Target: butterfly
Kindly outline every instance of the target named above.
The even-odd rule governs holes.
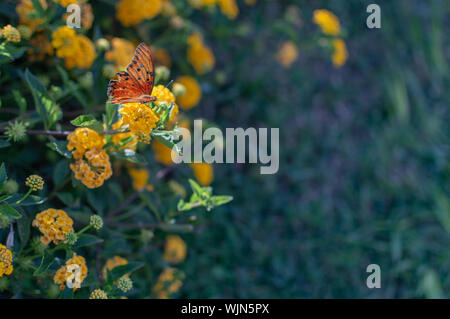
[[[151,52],[149,47],[145,43],[141,43],[137,47],[133,58],[130,64],[127,66],[126,71],[121,71],[116,74],[118,80],[110,80],[107,91],[107,95],[111,98],[109,102],[114,104],[131,103],[147,103],[156,100],[156,97],[151,95],[154,83],[154,66]]]

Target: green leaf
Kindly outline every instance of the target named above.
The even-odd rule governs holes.
[[[54,258],[53,253],[50,253],[49,250],[45,250],[41,260],[40,266],[35,270],[34,275],[35,276],[39,275],[47,271],[48,269],[54,261]]]
[[[19,107],[21,115],[25,113],[27,108],[27,104],[26,100],[21,94],[19,90],[13,90],[12,92],[14,99],[16,103]]]
[[[200,198],[202,198],[202,194],[206,193],[205,192],[204,190],[198,183],[191,179],[189,179],[189,182],[192,189],[195,194]]]
[[[71,124],[75,126],[82,127],[86,127],[94,130],[99,133],[103,133],[103,124],[94,117],[90,115],[80,115],[75,119],[71,121]]]
[[[3,162],[0,166],[0,184],[6,181],[7,177],[7,173],[6,170],[5,165]]]
[[[178,132],[174,131],[176,130],[171,131],[167,131],[153,130],[151,134],[151,136],[168,147],[168,148],[173,150],[180,155],[182,155],[182,151],[179,148],[175,142],[176,140],[178,143],[179,136]]]
[[[29,217],[25,214],[22,214],[23,218],[19,219],[17,222],[17,227],[20,240],[20,244],[22,248],[23,249],[26,245],[29,239],[30,235],[31,221]]]
[[[0,206],[0,215],[1,215],[14,219],[20,219],[22,216],[17,210],[8,204],[3,204],[1,205]]]
[[[5,201],[12,197],[12,195],[4,195],[0,196],[0,203]]]
[[[59,161],[55,166],[53,174],[53,181],[55,185],[56,186],[60,185],[65,179],[69,174],[69,166],[67,160],[63,159],[64,160]]]
[[[118,117],[118,106],[114,104],[107,103],[106,106],[106,119],[105,123],[106,123],[108,129],[111,129],[112,124],[113,124],[117,121]]]
[[[138,269],[144,266],[144,262],[131,262],[127,264],[115,267],[108,273],[108,277],[107,282],[111,283],[115,281],[125,275],[137,270]]]
[[[96,236],[88,234],[81,234],[78,239],[74,246],[74,248],[78,248],[82,247],[91,246],[100,243],[102,243],[104,240]]]
[[[53,100],[40,80],[35,76],[27,69],[25,72],[25,80],[33,96],[34,101],[36,109],[40,116],[43,122],[46,129],[50,127],[57,121],[62,117],[62,112]]]
[[[223,205],[232,201],[233,199],[233,197],[232,196],[222,195],[220,196],[212,196],[210,199],[212,203],[214,206],[218,206]]]
[[[112,155],[113,155],[118,158],[121,159],[129,161],[133,163],[143,164],[147,164],[146,158],[132,150],[130,149],[125,149],[120,151],[112,153]]]
[[[38,18],[44,18],[45,16],[45,11],[39,0],[31,0],[32,4],[38,15]]]
[[[71,158],[72,156],[72,154],[67,148],[68,141],[64,141],[56,140],[54,137],[50,136],[49,138],[51,142],[47,143],[47,146],[53,150],[57,152],[63,156],[67,158]]]

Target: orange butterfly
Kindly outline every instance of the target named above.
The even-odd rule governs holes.
[[[114,104],[131,103],[147,103],[151,101],[155,101],[156,97],[151,95],[154,83],[154,66],[151,52],[149,47],[145,43],[141,43],[136,49],[135,54],[131,62],[127,67],[126,71],[117,72],[118,80],[110,80],[108,87],[107,95],[112,98],[109,102]]]

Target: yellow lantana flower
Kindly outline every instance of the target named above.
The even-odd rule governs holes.
[[[122,107],[119,112],[122,116],[122,120],[124,125],[128,125],[129,130],[137,136],[141,140],[148,143],[150,142],[143,137],[149,137],[152,129],[156,127],[156,123],[159,121],[159,117],[155,113],[150,107],[144,104],[138,103],[124,103]]]
[[[86,151],[92,148],[97,148],[101,149],[106,143],[102,135],[99,134],[95,131],[91,129],[87,128],[76,128],[75,131],[68,135],[67,139],[68,141],[67,149],[70,151],[74,150],[73,155],[74,159],[78,159],[82,158]]]
[[[109,179],[112,175],[112,171],[110,159],[108,155],[105,150],[94,147],[90,149],[84,154],[84,158],[75,160],[75,163],[69,165],[71,169],[74,173],[74,177],[82,182],[86,187],[91,188],[96,188],[102,186],[105,180]]]
[[[339,35],[341,29],[340,28],[340,24],[339,20],[336,15],[329,11],[324,9],[319,9],[321,10],[315,10],[313,16],[313,20],[321,29],[324,34],[328,35],[335,36]]]
[[[295,44],[291,41],[287,41],[282,44],[281,49],[277,52],[276,56],[276,60],[284,66],[284,67],[289,68],[296,59],[297,61],[298,55],[298,50]]]
[[[116,7],[116,15],[119,21],[125,26],[135,26],[145,19],[149,19],[153,18],[160,13],[163,7],[163,4],[161,0],[121,0]]]
[[[187,248],[186,244],[180,236],[174,235],[169,235],[166,239],[165,249],[164,253],[163,258],[166,262],[173,264],[177,264],[183,261],[186,257]]]
[[[186,110],[194,107],[198,104],[201,99],[202,95],[202,91],[200,86],[198,82],[192,77],[188,76],[181,76],[177,78],[176,82],[182,84],[185,88],[185,94],[177,97],[177,101],[180,107]]]
[[[214,67],[215,63],[215,57],[211,49],[204,44],[202,36],[196,32],[191,35],[188,39],[188,48],[187,57],[188,61],[192,64],[197,73],[203,74],[209,71]]]
[[[69,232],[73,232],[73,221],[67,214],[64,210],[50,208],[50,209],[45,210],[35,216],[35,218],[32,223],[32,226],[38,227],[42,235],[40,239],[43,244],[49,244],[52,240],[55,245],[64,240]]]
[[[191,163],[190,165],[193,170],[194,174],[195,177],[199,184],[203,186],[208,186],[212,183],[213,179],[213,168],[211,164],[205,163]]]
[[[21,25],[25,25],[29,27],[33,32],[36,27],[44,22],[44,18],[36,19],[36,11],[31,0],[20,0],[16,7],[16,11],[19,17],[19,22]],[[40,3],[43,9],[47,9],[47,2],[44,0],[39,0]]]
[[[1,244],[0,245],[0,279],[4,275],[9,275],[13,272],[12,259],[12,254],[10,250],[5,246]]]
[[[88,268],[87,269],[85,258],[74,253],[73,254],[72,258],[66,261],[65,265],[58,269],[53,279],[55,283],[60,285],[60,290],[64,290],[66,284],[73,286],[68,288],[72,288],[75,290],[81,288],[81,284],[87,276]]]
[[[125,68],[132,59],[133,58],[136,46],[132,42],[125,39],[119,38],[113,38],[111,42],[112,47],[109,51],[105,53],[105,59],[114,63],[115,67],[115,71],[117,72]]]
[[[111,271],[113,269],[118,266],[120,266],[128,264],[127,258],[126,260],[125,258],[118,256],[114,256],[114,257],[107,260],[105,266],[104,266],[102,271],[103,277],[105,280],[107,277],[107,270]]]
[[[344,65],[348,58],[348,53],[347,48],[345,42],[341,39],[335,39],[334,41],[333,39],[334,54],[333,52],[332,59],[333,63],[336,68],[339,68]]]
[[[177,269],[173,268],[165,268],[162,273],[158,276],[157,283],[154,285],[153,289],[158,299],[169,299],[170,295],[176,292],[181,288],[182,284],[180,277],[182,277],[181,273]]]
[[[148,185],[149,176],[149,172],[148,170],[144,168],[140,169],[138,168],[130,167],[129,166],[128,171],[132,180],[132,184],[134,189],[138,191],[147,188],[148,190],[152,190],[152,189],[151,185]]]

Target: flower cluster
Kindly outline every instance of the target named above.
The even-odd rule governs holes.
[[[108,155],[105,150],[100,149],[96,148],[92,148],[84,154],[84,159],[77,159],[74,164],[70,164],[70,167],[74,173],[75,178],[80,180],[86,187],[91,188],[96,188],[102,186],[105,180],[109,179],[112,175],[112,170],[110,160]]]
[[[228,17],[230,19],[235,19],[239,13],[239,9],[237,5],[236,0],[189,0],[189,2],[194,8],[209,7],[213,6],[217,4],[218,4],[220,8],[222,13]]]
[[[134,52],[136,47],[132,42],[125,39],[119,38],[113,38],[111,41],[111,49],[105,53],[105,59],[110,62],[114,63],[114,68],[113,72],[117,72],[125,68],[134,56]]]
[[[43,244],[49,244],[52,240],[55,245],[64,240],[69,232],[73,232],[73,220],[69,217],[65,211],[57,209],[50,208],[36,215],[31,226],[38,227],[42,235],[40,239]]]
[[[44,22],[44,18],[37,18],[37,13],[35,8],[31,0],[20,0],[16,7],[16,11],[19,17],[19,23],[22,25],[28,26],[33,32],[37,26],[38,26]],[[47,9],[47,4],[46,0],[39,0],[40,4],[43,9]]]
[[[203,163],[191,163],[190,165],[193,170],[195,178],[199,183],[200,185],[204,186],[208,186],[212,183],[213,179],[213,168],[211,164]]]
[[[112,137],[112,141],[116,147],[120,150],[126,149],[130,149],[135,150],[137,145],[137,139],[133,133],[129,132],[126,132],[122,133],[118,133],[113,135]],[[120,119],[119,120],[111,126],[115,130],[120,130],[124,126],[123,121],[124,120]],[[133,138],[129,141],[125,143],[119,144],[125,139],[131,138],[129,137]]]
[[[336,68],[343,66],[348,58],[348,53],[347,48],[345,43],[340,36],[341,32],[341,28],[339,20],[333,13],[324,9],[319,10],[314,11],[313,21],[321,28],[322,32],[326,35],[332,36],[333,38],[331,43],[333,47],[333,51],[332,58],[333,63]]]
[[[0,244],[0,278],[4,275],[9,275],[11,274],[13,270],[12,261],[12,255],[11,251],[4,246],[5,245]]]
[[[203,74],[209,71],[214,67],[215,63],[215,57],[212,51],[209,47],[204,44],[203,39],[200,33],[196,32],[189,37],[187,42],[188,46],[187,59],[193,66],[197,73]]]
[[[158,278],[156,283],[153,288],[154,293],[155,293],[157,298],[162,299],[168,299],[170,295],[177,292],[181,288],[182,284],[180,277],[182,277],[180,272],[174,268],[165,268]]]
[[[103,137],[95,131],[88,128],[77,128],[75,131],[68,135],[68,144],[67,146],[68,150],[73,151],[73,158],[75,159],[75,163],[71,164],[70,167],[74,173],[76,178],[82,181],[84,185],[90,188],[95,188],[101,186],[112,174],[111,164],[108,154],[102,148],[106,143]]]
[[[21,40],[21,36],[19,31],[14,27],[10,25],[7,25],[1,29],[1,34],[3,38],[10,42],[20,42]]]
[[[66,261],[65,265],[58,269],[56,273],[53,278],[55,283],[60,285],[60,289],[63,290],[65,287],[65,283],[67,283],[69,288],[73,288],[75,290],[81,288],[81,284],[87,276],[88,269],[87,268],[85,258],[74,253],[72,257]]]
[[[177,96],[177,102],[181,108],[186,110],[190,109],[194,107],[198,104],[201,99],[202,95],[202,91],[200,86],[196,79],[192,77],[188,76],[181,76],[177,78],[176,83],[182,84],[185,89],[184,94]]]
[[[139,140],[145,142],[149,143],[149,137],[152,129],[156,127],[156,123],[159,121],[159,117],[155,113],[150,107],[144,104],[136,103],[125,103],[119,111],[122,116],[122,120],[123,124],[128,126],[129,130],[137,136]]]
[[[166,262],[173,264],[177,264],[183,261],[186,257],[186,250],[187,252],[186,244],[181,237],[180,237],[176,235],[171,235],[166,238],[166,240],[165,249],[163,257]]]
[[[94,45],[89,38],[83,35],[78,35],[75,30],[67,26],[62,26],[52,33],[52,44],[56,51],[57,56],[64,59],[66,68],[70,69],[75,67],[84,68],[90,68],[96,56]]]
[[[179,112],[177,103],[176,105],[175,103],[176,99],[174,95],[169,89],[162,85],[158,85],[153,88],[152,95],[154,95],[157,99],[155,102],[156,105],[159,105],[163,103],[167,104],[174,103],[174,108],[173,106],[172,112],[170,116],[169,121],[173,121],[176,116]]]
[[[95,289],[90,295],[89,299],[108,299],[108,297],[106,293],[103,290],[99,289]]]
[[[42,190],[44,185],[44,181],[42,177],[38,175],[31,175],[27,177],[25,185],[29,187],[33,191]]]
[[[116,11],[117,19],[125,26],[135,26],[145,19],[150,19],[154,17],[160,13],[163,7],[163,0],[122,0],[117,4]]]
[[[145,188],[150,189],[151,189],[151,186],[147,184],[149,178],[149,174],[148,170],[144,168],[140,169],[132,167],[129,167],[128,170],[129,174],[132,179],[132,184],[134,189],[137,190],[141,190]]]
[[[298,57],[298,50],[295,44],[291,41],[287,41],[282,44],[282,45],[279,51],[277,52],[276,57],[277,61],[283,65],[284,67],[289,68],[292,64],[292,63],[296,61]]]

